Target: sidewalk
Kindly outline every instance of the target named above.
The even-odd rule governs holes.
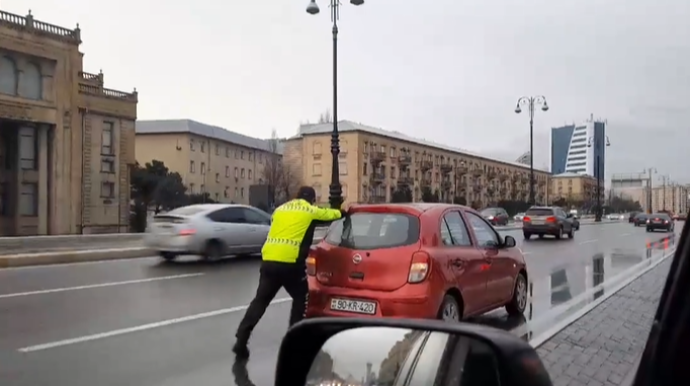
[[[673,258],[669,257],[657,266],[634,281],[584,316],[551,338],[537,349],[539,355],[550,375],[554,386],[621,386],[630,372],[636,370],[636,363],[644,348],[658,304]]]

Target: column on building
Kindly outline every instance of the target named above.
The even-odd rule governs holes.
[[[43,235],[48,234],[48,171],[49,163],[47,158],[49,154],[47,147],[49,126],[41,124],[20,123],[14,132],[14,137],[12,141],[16,146],[13,180],[11,182],[14,199],[9,201],[16,203],[14,211],[14,233],[25,235]]]

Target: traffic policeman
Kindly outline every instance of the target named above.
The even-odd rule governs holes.
[[[315,228],[319,223],[335,221],[343,217],[344,211],[336,209],[326,209],[315,206],[316,194],[312,187],[301,187],[296,198],[276,208],[272,216],[272,222],[266,241],[263,246],[259,283],[255,297],[251,302],[238,328],[236,335],[237,339],[233,349],[238,358],[245,358],[249,357],[248,344],[251,333],[280,289],[284,287],[292,299],[292,304],[289,322],[291,326],[304,318],[308,297],[308,284],[306,274],[306,259],[313,240]]]

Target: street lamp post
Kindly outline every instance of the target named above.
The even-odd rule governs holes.
[[[602,178],[601,174],[600,161],[600,156],[598,151],[595,160],[596,187],[596,205],[595,222],[601,222],[602,220],[601,183]],[[591,147],[594,146],[595,150],[599,148],[601,144],[599,144],[596,137],[590,137],[588,140],[587,147]],[[604,146],[606,147],[610,146],[610,142],[608,136],[604,136],[605,142]]]
[[[339,209],[343,202],[342,191],[342,187],[339,180],[339,160],[338,158],[340,150],[339,143],[338,120],[337,86],[337,52],[338,32],[339,8],[341,4],[339,0],[330,0],[330,6],[332,26],[332,59],[333,105],[333,111],[332,115],[333,125],[331,137],[332,168],[331,181],[329,188],[329,202],[332,208]],[[309,14],[314,15],[320,12],[319,7],[315,0],[310,0],[306,10]],[[363,4],[365,0],[350,0],[351,4],[358,6]]]
[[[535,203],[535,189],[534,166],[534,157],[533,144],[534,140],[533,135],[533,124],[535,109],[535,105],[541,105],[542,111],[546,112],[549,108],[545,96],[538,96],[530,97],[524,96],[519,98],[516,105],[515,112],[517,114],[521,113],[522,109],[521,107],[527,106],[529,114],[530,122],[530,165],[529,190],[530,188],[529,199],[529,203],[533,206]]]

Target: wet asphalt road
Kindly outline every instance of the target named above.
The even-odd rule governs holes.
[[[236,383],[232,371],[233,357],[231,351],[235,330],[247,304],[251,300],[258,281],[258,259],[230,260],[213,264],[190,260],[163,265],[156,257],[132,260],[1,270],[0,276],[0,384],[10,386],[68,385],[73,386],[127,386],[228,385]],[[604,272],[599,274],[599,281],[642,260],[647,241],[663,238],[663,233],[649,234],[626,223],[582,226],[575,239],[558,241],[551,239],[524,241],[520,230],[501,232],[514,236],[526,256],[530,276],[534,286],[532,318],[536,320],[558,302],[583,292],[592,286],[593,256],[604,256]],[[257,386],[272,385],[275,361],[279,344],[286,329],[289,301],[271,305],[251,340],[252,357],[248,366],[250,380]],[[474,321],[512,330],[520,326],[524,320],[508,319],[502,310],[497,310]],[[678,234],[683,226],[680,222],[675,228]],[[277,298],[288,297],[283,291]]]

